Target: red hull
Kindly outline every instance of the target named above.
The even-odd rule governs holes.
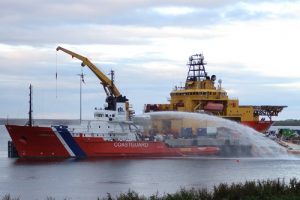
[[[164,142],[138,141],[105,141],[99,137],[68,137],[70,138],[61,137],[49,127],[34,127],[10,125],[6,125],[8,131],[18,152],[20,157],[134,157],[132,156],[141,157],[152,157],[175,156],[204,155],[214,155],[219,152],[219,148],[215,147],[196,147],[196,146],[181,148],[176,148],[168,147]]]
[[[271,121],[245,121],[240,123],[243,124],[252,128],[259,132],[265,133],[264,132],[268,131],[268,130],[271,126],[274,123]]]
[[[91,138],[86,138],[81,137],[77,138],[76,137],[76,141],[87,154],[88,157],[107,157],[122,156],[126,157],[129,156],[144,157],[148,156],[152,157],[161,156],[177,156],[200,155],[213,155],[218,153],[219,149],[215,147],[195,147],[175,148],[167,147],[164,142],[138,141],[131,141],[133,142],[125,141],[103,141],[101,142],[95,141]]]
[[[54,133],[50,127],[33,127],[25,126],[5,125],[8,131],[17,150],[20,157],[68,157],[69,155],[68,151],[64,147]]]

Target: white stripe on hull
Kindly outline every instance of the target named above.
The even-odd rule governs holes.
[[[73,151],[72,151],[68,145],[64,140],[60,134],[61,133],[57,133],[59,132],[54,128],[56,127],[52,127],[52,129],[55,134],[59,139],[60,141],[68,152],[71,157],[75,157],[75,155]]]

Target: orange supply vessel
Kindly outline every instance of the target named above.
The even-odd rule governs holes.
[[[184,87],[180,87],[176,86],[170,94],[170,104],[146,104],[143,112],[164,111],[173,111],[196,112],[205,112],[224,118],[236,121],[251,127],[260,132],[266,132],[272,124],[272,116],[278,116],[278,113],[282,111],[285,106],[263,105],[259,106],[247,105],[239,105],[239,99],[229,98],[226,91],[222,87],[222,81],[218,79],[218,84],[216,88],[215,84],[216,80],[216,75],[209,76],[205,70],[206,62],[205,64],[203,54],[197,54],[190,57],[187,65],[189,69]],[[267,117],[267,120],[264,118]]]

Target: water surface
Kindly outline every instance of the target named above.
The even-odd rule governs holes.
[[[172,193],[183,187],[187,188],[196,187],[210,188],[222,182],[230,183],[235,182],[242,182],[247,180],[270,179],[274,179],[279,178],[287,180],[294,177],[300,179],[300,160],[295,157],[263,158],[231,158],[197,157],[150,159],[97,159],[79,160],[73,159],[45,161],[25,161],[18,159],[8,159],[6,150],[9,137],[3,126],[0,129],[0,194],[2,195],[9,193],[13,196],[23,199],[46,199],[47,196],[51,196],[57,199],[97,199],[97,197],[105,197],[108,192],[114,195],[127,191],[131,189],[148,196],[157,192],[160,194],[168,193]]]

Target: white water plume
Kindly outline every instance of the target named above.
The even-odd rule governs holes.
[[[221,150],[226,151],[229,149],[230,153],[226,154],[226,156],[241,156],[266,157],[282,157],[287,156],[286,149],[267,137],[251,128],[236,122],[215,116],[202,113],[194,113],[171,111],[164,112],[154,112],[148,113],[135,117],[134,122],[150,130],[157,128],[156,126],[160,126],[160,130],[156,134],[167,134],[162,125],[157,125],[166,122],[168,122],[170,130],[177,126],[177,133],[184,128],[190,128],[193,133],[192,139],[197,141],[199,146],[204,145],[211,145],[222,146]],[[208,130],[213,128],[217,131],[208,137],[199,137],[194,132],[200,128]],[[232,146],[226,146],[226,144],[230,144]],[[219,142],[223,140],[223,144]],[[244,152],[248,150],[248,153]]]

